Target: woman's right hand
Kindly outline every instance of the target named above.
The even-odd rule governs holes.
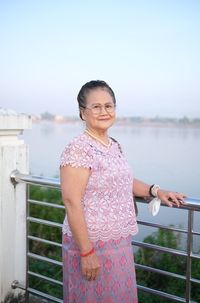
[[[98,257],[95,252],[93,254],[89,255],[86,257],[81,257],[81,270],[84,277],[89,281],[95,280],[98,275],[99,275],[100,271],[100,263]]]

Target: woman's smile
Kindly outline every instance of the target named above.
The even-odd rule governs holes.
[[[115,105],[113,102],[112,96],[105,90],[103,89],[95,89],[87,94],[87,101],[86,105],[84,109],[82,109],[82,115],[86,123],[86,127],[91,130],[95,133],[99,131],[103,131],[106,135],[107,130],[111,127],[115,120]]]

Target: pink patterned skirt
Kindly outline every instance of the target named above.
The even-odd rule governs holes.
[[[138,302],[133,253],[131,243],[131,236],[117,240],[110,240],[106,242],[98,241],[93,244],[100,261],[100,273],[96,280],[88,281],[82,276],[80,265],[80,255],[79,250],[73,238],[64,233],[63,238],[63,279],[64,299],[64,303],[136,303]]]

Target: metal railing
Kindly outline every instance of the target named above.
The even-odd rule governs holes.
[[[154,273],[181,280],[185,282],[185,297],[180,297],[175,295],[151,288],[140,285],[137,285],[138,290],[147,293],[161,297],[175,302],[196,303],[191,300],[191,283],[196,283],[200,285],[200,280],[191,277],[191,264],[193,259],[200,260],[200,255],[193,253],[192,245],[193,235],[200,236],[199,232],[193,230],[194,212],[196,211],[200,212],[200,199],[186,198],[186,204],[180,208],[188,210],[188,220],[187,228],[183,229],[164,225],[145,221],[138,220],[138,224],[145,226],[168,230],[175,232],[179,232],[187,235],[187,250],[183,251],[157,245],[134,240],[131,242],[134,246],[146,249],[156,250],[162,253],[166,253],[186,258],[186,275],[183,275],[155,268],[145,265],[135,264],[136,269]],[[27,295],[31,294],[42,297],[54,302],[63,302],[62,299],[37,290],[33,288],[29,287],[29,278],[34,277],[49,282],[54,285],[58,285],[62,287],[62,282],[53,278],[32,271],[28,266],[30,259],[38,260],[43,262],[47,262],[53,265],[59,266],[62,271],[62,262],[54,259],[36,254],[29,251],[29,241],[34,241],[54,246],[60,248],[61,250],[62,244],[35,236],[29,234],[29,223],[40,224],[61,229],[62,229],[62,224],[48,220],[41,219],[30,216],[29,211],[29,205],[34,204],[42,206],[63,209],[63,211],[65,206],[41,201],[31,200],[27,195],[27,281],[25,286],[20,284],[18,281],[13,281],[12,287],[25,289]],[[11,172],[11,180],[14,185],[20,182],[24,182],[28,185],[37,185],[60,190],[60,181],[57,179],[52,179],[36,176],[22,174],[17,171]],[[148,203],[139,198],[138,202]]]

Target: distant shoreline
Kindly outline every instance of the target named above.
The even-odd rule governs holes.
[[[139,117],[123,117],[121,118],[117,118],[115,125],[118,126],[139,127],[145,127],[166,128],[200,128],[200,118],[196,118],[192,119],[187,117],[179,118],[163,118],[157,117],[153,118]],[[51,115],[46,117],[38,116],[32,116],[32,119],[33,123],[38,123],[49,122],[57,124],[74,124],[81,123],[80,118],[74,117],[70,117],[56,116],[48,114]]]

